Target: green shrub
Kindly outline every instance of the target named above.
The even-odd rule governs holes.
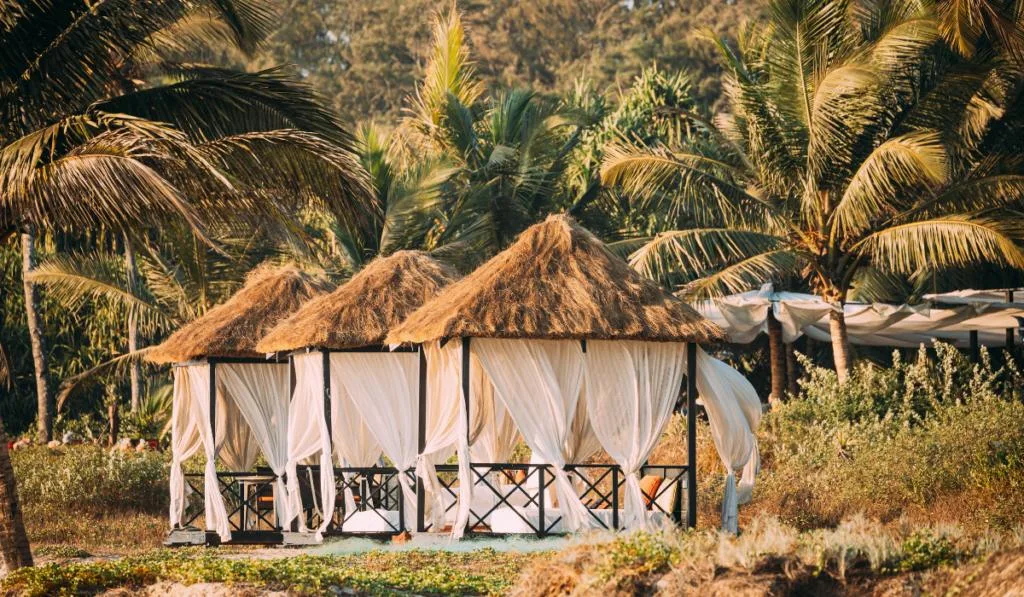
[[[60,512],[102,514],[125,512],[160,513],[166,512],[168,501],[168,469],[165,457],[162,453],[110,450],[90,445],[79,445],[58,448],[32,447],[12,451],[12,457],[21,501],[27,512]]]
[[[356,589],[361,594],[452,594],[494,595],[504,593],[514,581],[523,565],[539,555],[499,552],[489,549],[458,553],[438,551],[374,552],[345,556],[300,556],[276,559],[244,559],[219,557],[214,551],[200,549],[159,550],[143,556],[126,557],[116,560],[41,566],[19,569],[7,577],[0,586],[5,594],[38,595],[69,595],[100,592],[114,587],[135,587],[166,581],[190,584],[205,582],[241,583],[277,589],[287,589],[290,594],[332,594],[331,587]]]
[[[908,514],[936,516],[984,527],[1011,528],[1024,521],[1024,424],[1024,405],[1021,401],[1022,376],[1012,363],[999,370],[993,369],[986,356],[978,366],[968,362],[955,348],[941,344],[936,347],[937,359],[929,358],[923,349],[916,360],[908,363],[895,354],[893,367],[884,369],[862,364],[856,368],[847,384],[840,385],[832,371],[804,363],[808,372],[799,395],[767,415],[760,435],[764,474],[755,492],[755,508],[776,512],[802,529],[835,525],[843,518],[860,511],[887,522]]]

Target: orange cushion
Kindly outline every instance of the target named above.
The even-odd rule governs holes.
[[[652,501],[664,479],[658,476],[648,475],[642,478],[640,482],[640,487],[643,493],[645,505],[649,507]]]

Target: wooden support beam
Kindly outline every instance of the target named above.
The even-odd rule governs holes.
[[[421,343],[418,347],[418,410],[417,445],[418,454],[422,456],[426,445],[427,392],[427,365],[424,348]],[[418,532],[426,532],[425,509],[425,488],[423,480],[417,476],[416,480],[417,518],[416,523]],[[438,532],[441,529],[433,529]]]
[[[1005,331],[1005,347],[1008,349],[1013,349],[1015,342],[1015,328],[1007,328]],[[1007,303],[1014,303],[1014,290],[1007,290],[1006,293],[1005,299]]]
[[[216,400],[217,396],[216,387],[216,362],[211,359],[208,361],[209,373],[209,411],[211,434],[211,439],[216,447]]]
[[[471,414],[470,410],[471,404],[471,377],[470,373],[471,365],[470,344],[471,338],[467,337],[462,337],[461,353],[462,369],[461,373],[462,381],[462,385],[466,424],[467,444],[471,444]],[[467,524],[467,532],[472,525],[472,514]],[[464,455],[469,458],[469,453]]]
[[[697,344],[690,341],[687,345],[686,355],[687,359],[687,441],[688,458],[687,473],[687,528],[695,528],[697,523],[697,452],[696,429],[697,422],[696,411],[697,407],[696,403],[697,395],[696,379],[697,369],[696,365],[697,351]]]

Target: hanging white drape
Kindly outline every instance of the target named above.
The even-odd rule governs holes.
[[[288,453],[289,364],[269,362],[265,363],[222,363],[217,366],[218,389],[225,394],[227,401],[234,403],[250,429],[269,466],[275,475],[274,499],[276,518],[282,526],[286,518],[286,492],[284,482]]]
[[[759,464],[755,432],[760,421],[761,411],[760,402],[755,390],[742,374],[698,348],[696,385],[702,402],[707,412],[712,436],[716,449],[727,472],[726,485],[722,507],[722,529],[734,533],[738,531],[738,497],[735,474],[737,470],[743,470],[744,497],[749,498]]]
[[[203,446],[192,410],[193,398],[189,375],[185,367],[174,367],[173,372],[174,383],[172,400],[171,443],[172,459],[170,469],[170,506],[169,513],[171,528],[180,528],[185,505],[185,484],[182,463],[196,453]]]
[[[207,529],[217,532],[222,541],[230,541],[231,533],[227,514],[220,491],[216,470],[216,463],[218,451],[210,424],[210,403],[209,399],[210,369],[207,364],[183,367],[189,379],[190,393],[192,400],[192,411],[202,443],[206,460],[204,471],[204,496],[205,518]],[[199,388],[206,388],[205,392]]]
[[[341,383],[369,429],[399,472],[399,482],[404,498],[404,515],[406,527],[414,527],[416,499],[414,485],[406,471],[415,467],[417,458],[418,388],[418,354],[408,352],[376,352],[368,353],[343,352],[331,354],[331,374],[337,369]]]
[[[565,463],[563,452],[571,434],[582,382],[583,356],[580,342],[573,340],[533,340],[485,339],[481,338],[472,340],[471,351],[479,357],[481,365],[494,385],[496,394],[507,409],[533,453],[553,468],[560,511],[566,528],[574,531],[591,525],[591,518],[576,493],[564,469]]]
[[[424,449],[417,457],[416,474],[423,482],[430,501],[431,528],[438,531],[445,525],[445,511],[444,490],[437,476],[435,465],[445,460],[454,450],[464,425],[460,424],[461,394],[457,387],[459,383],[457,353],[441,347],[439,342],[430,342],[422,346],[427,364],[427,404],[426,433]]]
[[[348,467],[371,467],[378,463],[383,452],[379,443],[366,425],[361,414],[348,394],[341,380],[343,373],[333,366],[330,371],[332,423],[331,428],[335,453],[339,462]],[[352,490],[348,482],[352,477],[352,473],[343,473],[344,481],[343,498],[345,502],[345,512],[350,513],[356,511],[356,504]]]
[[[290,529],[292,522],[299,519],[304,530],[308,531],[303,515],[302,501],[297,469],[298,463],[319,455],[320,469],[320,502],[318,506],[323,514],[321,524],[315,531],[317,540],[322,539],[322,533],[330,522],[330,514],[333,510],[336,494],[331,446],[324,409],[324,399],[322,353],[313,352],[293,356],[293,364],[295,371],[295,387],[289,409],[287,441],[288,447],[286,464],[287,496],[284,529]]]
[[[590,423],[600,443],[625,474],[626,484],[624,511],[624,528],[645,528],[649,521],[640,484],[640,470],[657,443],[670,418],[681,387],[685,369],[685,345],[671,342],[614,341],[590,341],[584,359],[586,394]]]
[[[498,463],[507,461],[519,437],[515,424],[504,405],[495,398],[494,387],[475,354],[470,354],[470,402],[468,415],[462,387],[462,362],[461,341],[453,341],[438,349],[444,366],[431,370],[431,375],[438,375],[440,391],[456,397],[459,409],[456,447],[458,456],[459,486],[456,514],[452,527],[452,537],[458,539],[462,537],[469,521],[473,499],[474,477],[471,470],[471,462]]]
[[[242,472],[249,471],[253,466],[259,454],[259,446],[248,424],[245,420],[234,400],[227,399],[224,390],[224,385],[220,379],[220,371],[224,364],[217,364],[217,394],[215,411],[216,427],[216,445],[218,457],[221,463],[226,470],[234,472]]]

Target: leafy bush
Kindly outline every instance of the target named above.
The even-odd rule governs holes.
[[[19,496],[28,516],[33,513],[68,511],[76,515],[84,513],[95,514],[132,511],[156,514],[166,512],[168,501],[167,487],[168,471],[165,457],[162,453],[109,450],[90,445],[78,445],[59,448],[32,447],[12,451],[12,461],[18,482]]]
[[[930,359],[923,348],[914,362],[902,361],[896,353],[892,368],[880,369],[865,364],[856,368],[847,384],[840,385],[832,371],[803,362],[809,374],[802,382],[801,394],[768,415],[762,428],[763,475],[755,492],[755,509],[774,511],[803,529],[835,525],[843,518],[860,511],[888,522],[905,515],[937,516],[985,527],[1008,529],[1020,524],[1024,507],[1024,405],[1021,401],[1023,378],[1012,362],[998,371],[992,367],[985,352],[981,364],[971,364],[952,346],[937,344],[937,359]]]
[[[458,553],[438,551],[374,552],[344,556],[303,556],[275,559],[250,559],[224,558],[204,549],[158,550],[143,556],[128,557],[112,561],[53,564],[15,571],[2,582],[3,592],[32,596],[94,593],[117,587],[135,587],[166,581],[193,584],[203,582],[239,583],[278,589],[288,589],[289,594],[328,594],[337,592],[331,588],[352,588],[363,594],[393,594],[397,593],[494,595],[503,593],[514,581],[522,567],[538,555],[500,552],[489,549]]]

